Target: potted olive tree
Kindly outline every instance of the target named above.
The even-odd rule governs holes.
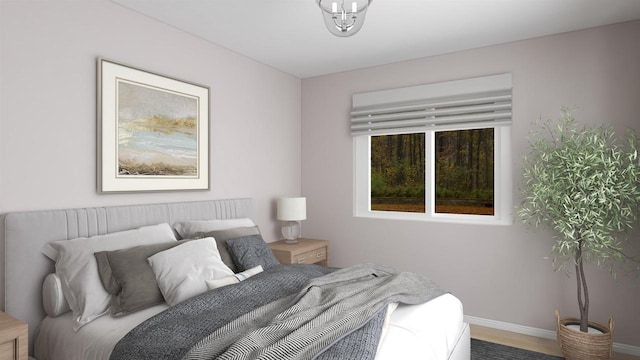
[[[559,123],[538,122],[533,130],[528,155],[524,158],[522,195],[523,199],[517,213],[525,224],[535,227],[543,224],[554,232],[553,260],[558,270],[572,264],[575,270],[580,319],[560,319],[556,309],[559,341],[566,359],[609,359],[612,343],[613,319],[609,320],[609,327],[589,320],[589,293],[583,265],[589,262],[608,267],[612,275],[616,275],[614,264],[628,265],[628,269],[637,270],[638,258],[625,255],[624,250],[630,238],[629,233],[637,224],[640,199],[640,185],[639,138],[634,131],[627,131],[624,144],[615,136],[614,130],[609,126],[578,128],[573,114],[563,107]],[[591,327],[599,330],[592,334],[587,330]],[[579,330],[570,329],[579,325]]]

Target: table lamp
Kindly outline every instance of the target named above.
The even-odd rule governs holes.
[[[306,219],[306,197],[298,197],[296,198],[279,198],[277,204],[277,219],[284,222],[282,226],[282,232],[286,243],[293,244],[298,243],[297,239],[300,237],[300,221]]]

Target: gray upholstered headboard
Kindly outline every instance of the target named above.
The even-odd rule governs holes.
[[[105,207],[54,210],[8,213],[4,216],[5,244],[5,312],[28,323],[29,327],[29,350],[32,354],[34,334],[45,314],[42,305],[41,286],[46,275],[55,271],[54,263],[41,253],[41,249],[44,244],[54,241],[86,237],[162,223],[173,224],[180,221],[210,219],[253,218],[254,199],[227,199],[206,201]]]

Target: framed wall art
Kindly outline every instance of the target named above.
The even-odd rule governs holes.
[[[194,190],[209,190],[209,88],[204,86],[153,73],[100,58],[98,62],[98,152],[98,191],[102,193],[115,192]]]

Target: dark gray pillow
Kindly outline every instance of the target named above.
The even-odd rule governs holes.
[[[164,243],[139,246],[120,250],[96,252],[94,255],[97,261],[100,278],[105,290],[116,297],[111,310],[113,316],[120,316],[146,308],[165,301],[157,285],[155,275],[147,260],[147,258],[157,253],[172,248],[189,240],[183,240]]]
[[[260,232],[257,226],[252,227],[243,227],[221,230],[217,230],[204,233],[199,233],[197,237],[200,238],[209,237],[213,237],[216,241],[217,248],[220,254],[222,261],[226,265],[235,273],[242,271],[237,268],[227,248],[226,243],[228,240],[252,235],[259,235]]]
[[[242,271],[261,265],[265,270],[280,264],[262,237],[258,234],[228,240],[226,243],[230,253],[238,269]]]

